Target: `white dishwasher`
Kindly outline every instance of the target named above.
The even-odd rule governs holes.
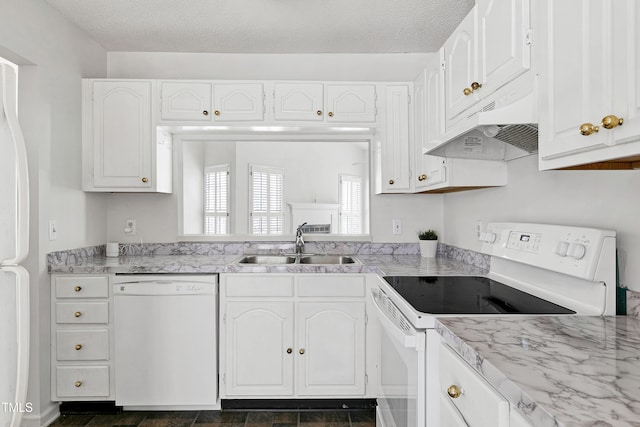
[[[116,275],[113,282],[114,301],[115,387],[116,404],[131,409],[178,409],[182,408],[207,409],[217,407],[217,275]]]

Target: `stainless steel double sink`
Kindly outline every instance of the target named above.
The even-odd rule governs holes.
[[[241,264],[256,264],[269,265],[292,264],[353,264],[358,262],[354,257],[341,255],[304,255],[247,255],[243,257],[237,262]]]

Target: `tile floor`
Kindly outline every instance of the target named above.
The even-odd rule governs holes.
[[[375,427],[375,410],[370,410],[354,410],[334,411],[330,410],[316,411],[312,410],[298,411],[168,411],[155,412],[127,411],[118,414],[83,415],[61,415],[51,426],[69,426],[104,427],[110,426],[127,427],[143,426],[162,427]]]

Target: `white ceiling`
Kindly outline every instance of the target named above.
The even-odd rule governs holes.
[[[87,33],[108,51],[118,51],[244,53],[378,53],[431,52],[436,51],[474,4],[474,0],[45,0]]]

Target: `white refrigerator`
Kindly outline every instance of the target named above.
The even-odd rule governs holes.
[[[27,160],[23,136],[17,120],[17,72],[9,65],[0,63],[0,427],[19,427],[24,412],[29,412],[31,408],[26,401],[29,355],[29,276],[26,269],[19,264],[24,261],[28,253],[29,223],[29,206]]]

